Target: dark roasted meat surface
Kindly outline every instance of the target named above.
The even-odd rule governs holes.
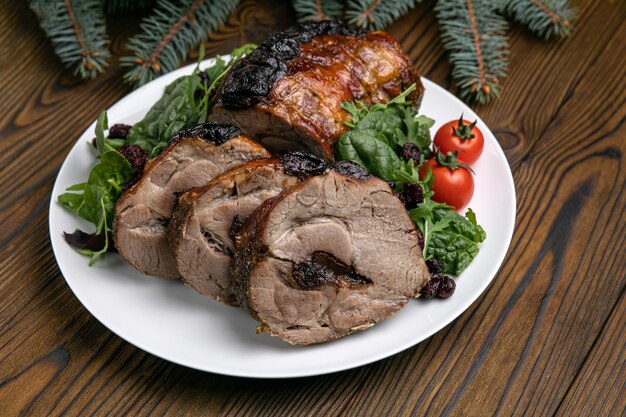
[[[332,159],[333,146],[345,129],[344,123],[348,118],[348,113],[340,107],[342,102],[360,100],[367,104],[385,102],[416,82],[419,88],[409,97],[419,107],[423,90],[418,74],[396,40],[385,32],[367,32],[349,28],[339,21],[325,21],[316,23],[306,23],[272,35],[247,57],[238,62],[225,78],[211,119],[238,126],[247,134],[257,139],[272,152],[291,150],[306,150],[318,156]]]

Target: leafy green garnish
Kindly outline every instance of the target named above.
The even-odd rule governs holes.
[[[359,101],[343,103],[341,107],[353,117],[345,124],[351,129],[371,136],[387,145],[396,153],[407,143],[414,143],[422,150],[427,150],[431,143],[429,128],[434,124],[433,120],[423,116],[416,117],[416,112],[411,103],[406,97],[417,88],[414,83],[401,94],[385,104],[377,103],[368,108],[364,103]],[[343,137],[339,139],[339,143],[350,140]],[[351,133],[347,132],[344,136]]]
[[[151,156],[155,156],[162,151],[172,137],[181,129],[187,126],[205,122],[208,110],[208,99],[207,95],[197,100],[195,93],[201,82],[200,76],[194,72],[194,74],[179,78],[166,87],[163,95],[147,113],[143,120],[136,124],[131,128],[125,143],[129,145],[138,145],[143,149],[151,153]]]
[[[444,273],[458,276],[472,261],[479,251],[479,244],[485,240],[486,234],[483,228],[477,224],[474,212],[470,208],[464,217],[449,209],[438,208],[433,211],[432,219],[427,220],[432,230],[424,232],[425,239],[429,233],[429,242],[427,246],[427,257],[436,257],[442,264]]]
[[[208,114],[214,103],[215,93],[226,73],[243,55],[248,53],[257,46],[248,44],[232,51],[228,62],[218,56],[214,65],[205,70],[206,77],[201,77],[198,66],[191,75],[179,78],[166,87],[163,95],[148,112],[143,120],[133,126],[130,131],[126,141],[128,145],[138,145],[150,153],[152,157],[156,156],[164,150],[170,140],[180,129],[205,122]]]
[[[68,188],[66,193],[62,194],[58,197],[59,203],[76,215],[96,225],[96,234],[105,233],[105,245],[99,252],[86,249],[79,249],[80,253],[91,257],[89,264],[91,266],[100,255],[108,250],[108,233],[111,229],[115,208],[115,204],[125,183],[131,178],[132,168],[129,162],[115,150],[107,150],[99,156],[99,161],[90,171],[87,182],[76,184]]]
[[[433,120],[423,116],[418,117],[407,96],[416,89],[415,83],[399,95],[385,104],[375,104],[368,108],[364,103],[359,101],[343,103],[341,107],[351,115],[351,121],[344,123],[351,129],[340,137],[336,145],[336,157],[340,160],[352,160],[360,164],[371,173],[387,181],[398,181],[402,182],[402,178],[411,177],[416,181],[411,168],[398,155],[404,145],[410,143],[417,145],[420,150],[427,150],[431,143],[429,128],[434,124]]]
[[[138,145],[153,157],[161,153],[165,148],[170,140],[180,129],[205,122],[215,100],[215,93],[227,71],[244,55],[254,49],[256,45],[248,44],[232,51],[229,62],[217,56],[215,64],[204,71],[206,76],[200,74],[198,66],[191,75],[179,78],[166,87],[163,95],[148,112],[143,120],[133,126],[125,140],[106,138],[105,131],[108,127],[107,112],[102,112],[97,121],[95,131],[95,141],[97,164],[93,166],[86,181],[69,187],[66,192],[58,197],[59,203],[76,215],[94,224],[96,229],[94,237],[103,237],[104,246],[98,250],[77,248],[79,253],[90,256],[90,267],[100,255],[106,252],[109,246],[109,235],[115,212],[115,205],[124,187],[131,178],[133,169],[129,161],[116,150],[125,145]],[[204,55],[202,50],[199,62]]]
[[[434,178],[430,168],[422,179],[419,175],[419,169],[424,160],[420,161],[417,166],[414,160],[404,161],[399,155],[403,146],[408,143],[414,143],[420,150],[422,155],[429,152],[431,141],[429,130],[435,122],[426,116],[418,116],[407,97],[415,88],[414,84],[387,104],[375,104],[368,108],[363,102],[342,103],[342,108],[351,115],[351,120],[345,123],[351,130],[343,134],[337,143],[335,152],[337,160],[351,160],[357,162],[371,173],[385,180],[394,182],[396,191],[401,190],[406,183],[419,183],[422,188],[424,201],[410,211],[410,216],[424,236],[423,259],[435,257],[442,263],[444,273],[458,276],[469,264],[480,250],[478,244],[484,240],[486,235],[483,229],[477,224],[474,212],[470,208],[465,217],[455,212],[451,206],[433,201],[432,182]]]
[[[395,171],[401,170],[402,164],[400,159],[390,146],[386,142],[375,137],[368,133],[357,130],[353,130],[343,134],[336,146],[336,152],[339,160],[351,160],[358,163],[367,169],[372,174],[389,181],[393,181]]]

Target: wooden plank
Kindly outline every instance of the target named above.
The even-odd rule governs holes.
[[[618,112],[625,104],[614,96],[624,91],[624,84],[616,84],[624,75],[612,54],[620,51],[608,41],[624,39],[623,30],[613,37],[625,17],[616,3],[585,2],[575,35],[561,44],[542,44],[518,30],[512,34],[511,72],[502,100],[479,110],[498,135],[516,169],[519,196],[520,218],[513,249],[501,274],[489,291],[465,315],[429,340],[390,359],[334,375],[286,381],[256,381],[206,374],[173,365],[136,349],[110,333],[84,309],[61,278],[47,241],[47,205],[53,177],[71,144],[100,111],[129,91],[120,81],[121,70],[114,66],[103,78],[81,85],[60,67],[42,35],[24,31],[34,21],[24,4],[13,8],[2,7],[3,34],[19,34],[18,49],[34,51],[26,56],[6,49],[1,54],[11,66],[0,66],[0,88],[16,99],[0,110],[0,182],[0,241],[0,299],[11,301],[0,305],[0,399],[10,383],[31,387],[12,398],[13,410],[29,410],[33,415],[84,414],[180,415],[187,413],[210,415],[422,415],[484,415],[489,413],[539,415],[554,412],[581,366],[595,339],[616,298],[603,285],[623,273],[623,262],[610,258],[602,265],[599,253],[623,253],[623,226],[616,223],[625,202],[609,195],[620,191],[624,173],[616,172],[623,150],[618,139],[625,136]],[[449,86],[448,65],[438,40],[437,24],[427,2],[391,28],[427,76]],[[271,27],[285,25],[249,1],[212,41],[210,52],[223,52]],[[554,158],[548,152],[564,138],[573,143],[568,154]],[[112,46],[119,54],[129,30],[118,28]],[[581,126],[569,126],[584,113]],[[605,241],[596,235],[604,233],[614,237]],[[37,378],[28,369],[42,369]],[[597,393],[584,391],[584,395],[602,397]]]
[[[467,326],[459,339],[444,352],[462,351],[449,377],[445,378],[432,403],[417,408],[417,413],[472,415],[477,413],[503,415],[552,415],[591,348],[593,342],[626,283],[623,267],[625,248],[623,216],[626,178],[621,157],[626,151],[625,134],[626,69],[619,62],[626,52],[626,46],[622,40],[626,34],[626,25],[622,24],[619,31],[605,46],[596,63],[562,106],[542,138],[523,162],[515,176],[518,192],[518,223],[512,251],[500,275],[466,323],[461,320],[452,327]]]
[[[571,416],[626,416],[626,293],[622,292],[620,300],[605,324],[601,334],[595,342],[592,350],[557,411],[556,416],[560,417]]]

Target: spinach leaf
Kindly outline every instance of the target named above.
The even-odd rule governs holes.
[[[445,223],[444,226],[439,228],[431,233],[427,256],[439,259],[442,264],[444,273],[458,276],[472,261],[479,251],[479,244],[485,240],[486,234],[483,228],[477,224],[474,212],[469,208],[465,218],[454,211],[447,209],[435,209],[433,213],[433,219],[434,225]]]
[[[336,145],[336,160],[351,160],[360,164],[372,174],[395,183],[395,191],[402,190],[405,183],[419,183],[423,191],[424,201],[408,213],[424,237],[423,259],[435,257],[442,263],[444,273],[458,276],[469,264],[479,251],[479,245],[486,237],[484,230],[477,224],[475,215],[470,208],[464,217],[455,212],[452,207],[432,200],[432,182],[434,178],[430,169],[421,179],[419,173],[419,168],[413,160],[403,161],[399,155],[404,145],[410,143],[417,145],[423,151],[431,147],[430,128],[435,124],[433,120],[425,116],[417,116],[415,110],[406,98],[416,86],[412,86],[403,93],[386,104],[375,104],[368,108],[361,102],[342,103],[342,108],[351,114],[351,120],[345,124],[351,129],[342,135]]]
[[[162,149],[179,130],[187,126],[204,122],[206,118],[206,97],[201,101],[197,102],[194,97],[196,89],[202,80],[196,73],[188,76],[184,76],[176,80],[166,87],[163,95],[148,112],[143,120],[134,125],[131,129],[126,140],[127,145],[138,145],[156,157],[155,149]]]
[[[155,157],[164,150],[170,140],[180,129],[205,122],[214,102],[216,91],[228,70],[244,55],[257,47],[251,43],[231,51],[230,59],[226,61],[220,57],[216,57],[216,63],[201,73],[197,67],[191,75],[179,78],[166,87],[163,95],[148,112],[143,120],[133,126],[130,131],[126,140],[127,145],[138,145]]]
[[[341,160],[351,160],[358,163],[368,170],[372,174],[389,181],[395,179],[394,172],[402,167],[401,161],[392,148],[383,141],[365,132],[354,130],[346,133],[342,136],[336,146],[336,150]]]
[[[419,180],[415,167],[404,162],[398,155],[404,145],[409,142],[417,144],[420,149],[427,149],[431,142],[429,129],[435,121],[424,116],[416,117],[416,111],[406,97],[417,87],[413,85],[386,104],[375,104],[368,108],[364,103],[358,101],[343,103],[341,107],[351,115],[351,121],[345,124],[352,129],[341,136],[336,145],[336,158],[340,160],[352,160],[360,164],[371,173],[388,181],[413,182]]]

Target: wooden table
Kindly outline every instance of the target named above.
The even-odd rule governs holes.
[[[463,315],[432,337],[396,356],[356,369],[324,376],[289,380],[259,380],[235,378],[194,371],[147,354],[119,338],[93,318],[72,293],[59,272],[48,238],[48,208],[54,179],[71,146],[97,115],[131,90],[120,81],[123,71],[115,62],[106,74],[90,82],[80,82],[57,61],[26,2],[4,1],[0,8],[0,327],[0,415],[102,415],[319,416],[423,416],[554,415],[617,416],[626,414],[626,245],[626,162],[626,8],[622,1],[575,1],[580,12],[575,33],[566,40],[546,43],[515,26],[510,34],[510,69],[501,100],[475,108],[493,130],[506,153],[514,174],[518,201],[516,230],[507,258],[491,286]],[[422,74],[454,91],[447,57],[441,46],[431,2],[425,1],[389,29],[401,42]],[[294,16],[285,2],[246,1],[208,44],[208,54],[223,53],[245,41],[258,41],[269,31],[292,24]],[[124,42],[136,29],[137,16],[119,18],[111,29],[115,56],[122,54]]]

